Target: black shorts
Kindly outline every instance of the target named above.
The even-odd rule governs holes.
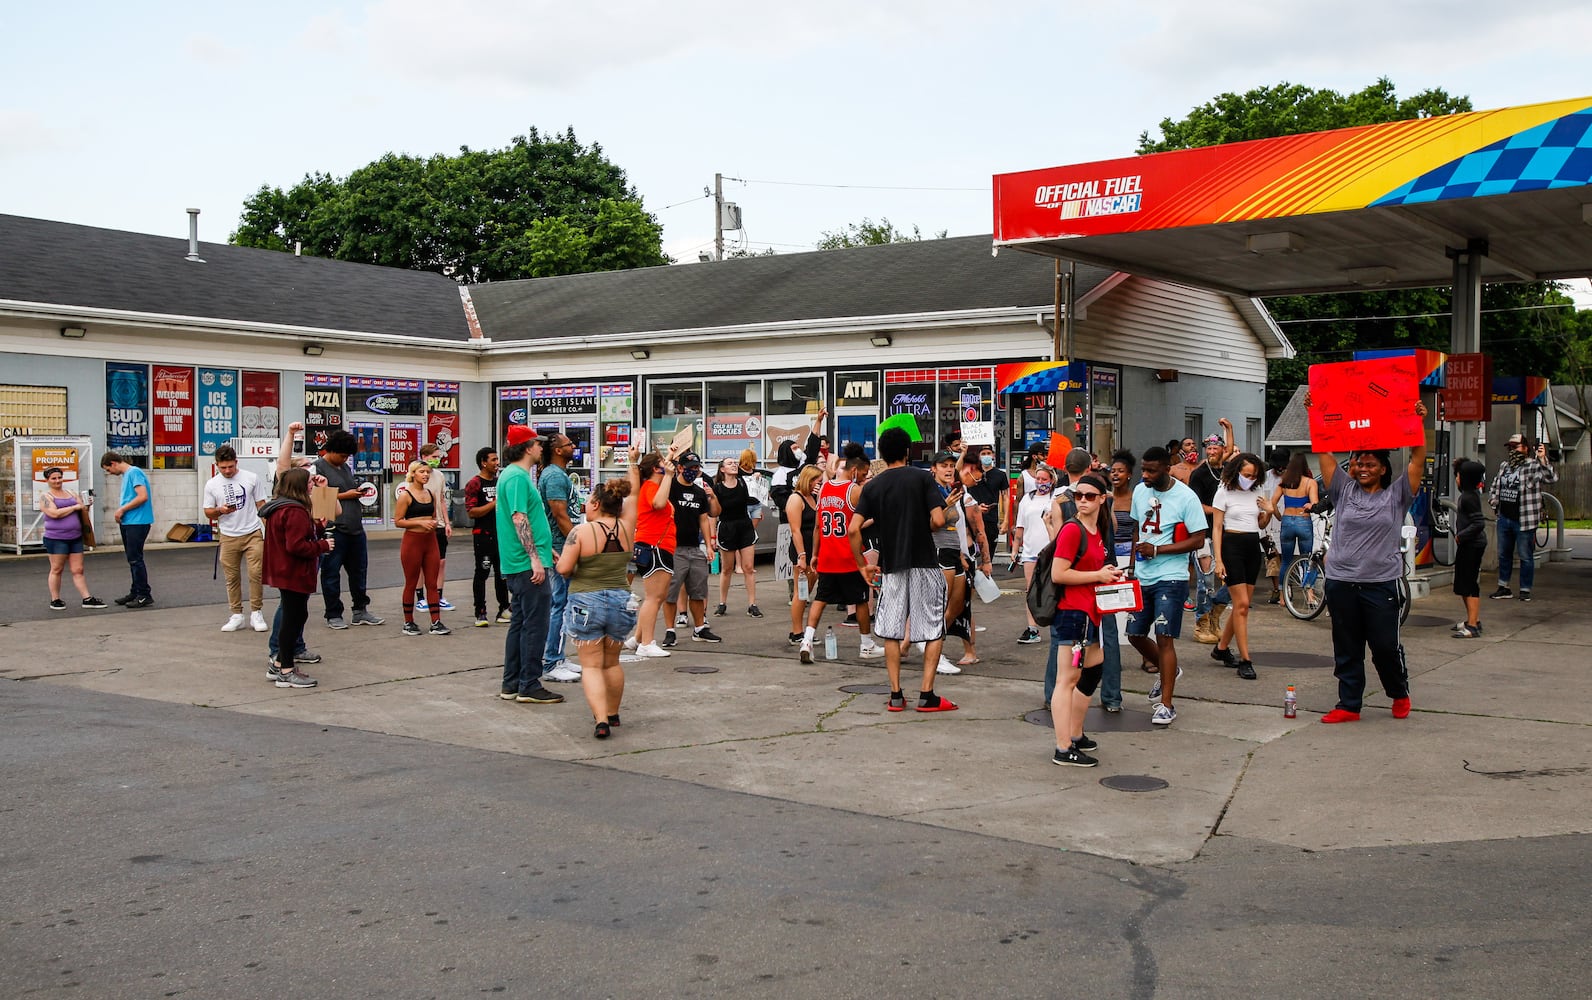
[[[644,579],[659,571],[672,575],[674,571],[673,553],[648,543],[636,542],[633,548],[633,559],[636,575]]]
[[[1453,565],[1453,577],[1452,592],[1457,596],[1464,598],[1477,598],[1481,596],[1479,577],[1480,566],[1485,552],[1485,547],[1462,546],[1457,549]]]
[[[830,573],[819,573],[815,596],[815,601],[829,605],[865,605],[868,600],[868,585],[860,573],[856,571]]]
[[[936,553],[937,559],[937,564],[941,569],[959,572],[962,567],[960,549],[946,547],[937,549]]]
[[[1260,545],[1260,536],[1256,533],[1235,532],[1223,531],[1221,557],[1226,573],[1224,581],[1228,587],[1240,585],[1254,586],[1259,577],[1265,559]]]
[[[449,537],[445,529],[439,527],[435,532],[439,553],[439,558],[446,558],[449,540]]]
[[[755,545],[756,541],[756,528],[750,520],[735,520],[733,521],[721,521],[719,527],[718,546],[722,551],[737,551]]]

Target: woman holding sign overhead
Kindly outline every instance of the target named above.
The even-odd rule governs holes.
[[[1336,676],[1340,686],[1337,706],[1320,719],[1325,724],[1359,721],[1366,680],[1364,660],[1367,648],[1396,718],[1406,718],[1411,710],[1408,675],[1399,633],[1399,597],[1396,583],[1403,575],[1403,555],[1400,544],[1404,519],[1422,479],[1426,450],[1424,440],[1413,448],[1407,468],[1397,475],[1388,449],[1357,449],[1352,451],[1345,475],[1331,453],[1319,456],[1323,483],[1336,512],[1331,546],[1326,557],[1326,600],[1331,617]],[[1419,418],[1426,416],[1426,406],[1417,400],[1413,410]],[[1307,394],[1305,407],[1313,406]]]

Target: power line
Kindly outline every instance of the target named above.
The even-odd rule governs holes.
[[[767,180],[743,179],[741,183],[840,189],[908,191],[972,192],[989,193],[989,187],[936,187],[847,184],[834,184],[810,182],[796,182]]]
[[[1414,314],[1375,316],[1319,317],[1296,319],[1274,319],[1279,324],[1297,324],[1405,320],[1450,317],[1452,311],[1443,311]],[[1576,309],[1574,302],[1561,304],[1550,304],[1488,309],[1481,310],[1481,314],[1493,314],[1551,309]]]

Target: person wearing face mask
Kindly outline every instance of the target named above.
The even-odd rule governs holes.
[[[1225,626],[1211,655],[1213,660],[1236,669],[1240,679],[1253,680],[1257,677],[1250,657],[1248,623],[1254,588],[1260,574],[1264,559],[1260,534],[1277,512],[1273,503],[1260,488],[1261,460],[1253,454],[1241,453],[1224,466],[1220,485],[1212,501],[1212,525],[1216,578],[1224,580],[1231,595],[1233,616]],[[1235,640],[1239,650],[1236,658],[1230,647]]]
[[[996,458],[993,448],[988,445],[980,445],[975,448],[977,456],[978,481],[968,488],[968,493],[979,503],[988,547],[984,555],[987,560],[993,560],[994,549],[1006,532],[1009,513],[1008,506],[1010,482],[1005,472],[996,467]],[[991,568],[980,568],[987,574],[991,572]]]
[[[1335,511],[1331,545],[1325,561],[1325,596],[1331,621],[1335,668],[1339,689],[1338,705],[1320,719],[1325,724],[1359,721],[1366,682],[1365,657],[1368,648],[1384,692],[1392,701],[1392,717],[1402,720],[1411,712],[1409,678],[1400,637],[1398,582],[1404,571],[1401,536],[1404,519],[1423,476],[1426,453],[1424,441],[1414,449],[1404,474],[1396,474],[1388,450],[1360,450],[1352,452],[1347,475],[1341,475],[1335,456],[1324,454],[1319,458],[1323,484]],[[1424,418],[1427,412],[1424,403],[1416,402],[1415,413]],[[1305,404],[1308,410],[1313,402],[1307,394]]]
[[[1542,515],[1542,485],[1557,483],[1558,475],[1549,462],[1545,445],[1539,442],[1534,449],[1524,436],[1516,433],[1507,442],[1508,456],[1502,464],[1488,494],[1488,499],[1497,515],[1498,561],[1498,588],[1488,597],[1495,600],[1513,597],[1509,586],[1516,552],[1520,555],[1519,596],[1522,601],[1530,602],[1534,577],[1534,554],[1535,532]]]
[[[1041,550],[1048,544],[1050,536],[1046,523],[1046,515],[1050,508],[1054,484],[1054,472],[1049,466],[1038,463],[1025,473],[1025,478],[1032,478],[1034,489],[1027,493],[1020,502],[1014,528],[1013,544],[1019,554],[1025,577],[1025,592],[1031,584],[1035,563]],[[1041,640],[1039,629],[1025,603],[1026,627],[1017,640],[1019,644],[1035,644]]]

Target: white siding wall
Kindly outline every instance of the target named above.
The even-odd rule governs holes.
[[[1116,362],[1153,369],[1174,368],[1184,374],[1265,383],[1266,361],[1263,346],[1227,297],[1218,293],[1130,276],[1095,303],[1090,303],[1076,326],[1076,355],[1083,358]]]

